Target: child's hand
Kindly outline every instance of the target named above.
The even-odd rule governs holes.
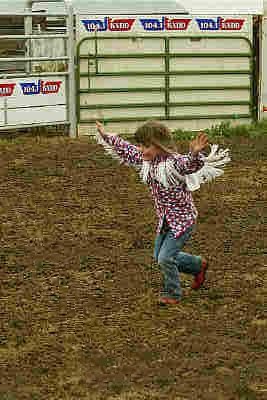
[[[209,143],[207,135],[203,132],[200,132],[196,138],[190,142],[189,148],[190,146],[190,151],[194,154],[196,154],[205,148]]]
[[[102,137],[105,133],[104,126],[98,121],[94,122],[96,123],[96,127],[98,131],[101,135]]]

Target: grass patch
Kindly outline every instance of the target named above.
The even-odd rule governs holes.
[[[88,161],[90,160],[86,159],[74,159],[72,162],[72,166],[75,168],[88,168]]]
[[[18,273],[23,272],[26,268],[26,266],[22,264],[12,263],[14,264],[9,265],[8,268],[11,273]]]
[[[249,380],[257,375],[260,371],[252,364],[245,367],[240,371],[240,380],[238,385],[236,391],[239,397],[239,400],[257,400],[257,396],[256,393],[249,388]]]
[[[26,340],[24,336],[20,335],[18,335],[17,334],[16,339],[15,347],[18,347],[26,344]]]
[[[3,400],[16,400],[18,399],[17,395],[14,394],[10,392],[6,392],[8,393],[0,393],[0,399]]]
[[[45,261],[41,261],[37,263],[36,264],[36,271],[38,275],[46,275],[50,273],[53,266],[53,264]]]
[[[251,352],[255,352],[265,354],[263,353],[267,353],[267,344],[263,342],[261,343],[257,343],[253,342],[255,343],[248,343],[248,347]]]
[[[216,302],[221,303],[224,298],[224,294],[222,290],[216,289],[211,289],[207,292],[207,296],[209,299],[210,300],[216,303]]]
[[[1,335],[0,338],[0,346],[6,346],[8,342],[7,336],[3,335]]]
[[[161,389],[163,389],[167,387],[173,386],[176,382],[176,378],[174,376],[168,375],[161,375],[163,376],[158,376],[153,379],[153,383]]]
[[[80,259],[80,266],[79,271],[82,272],[86,271],[91,269],[91,266],[99,263],[99,257],[98,257],[91,255],[87,256],[81,256]]]
[[[108,155],[102,151],[99,152],[91,153],[88,159],[89,161],[93,161],[94,162],[96,167],[99,168],[108,168],[116,166],[118,166],[118,161],[113,159],[111,155]]]
[[[26,178],[39,177],[64,176],[65,172],[64,168],[38,168],[19,166],[9,167],[9,175],[12,176],[21,176]]]
[[[203,130],[209,137],[214,138],[227,137],[225,138],[236,137],[241,137],[239,136],[251,138],[263,136],[267,134],[267,120],[263,120],[259,121],[249,124],[242,124],[234,126],[228,121],[226,122],[222,122],[221,124],[212,126],[211,128],[203,129]],[[178,140],[186,140],[191,139],[195,137],[196,133],[189,130],[178,129],[174,131],[173,130],[174,138]]]
[[[120,395],[123,392],[128,389],[129,385],[128,387],[127,381],[126,383],[123,378],[121,381],[118,377],[117,380],[109,383],[108,386],[109,390],[114,394],[116,395]]]
[[[255,392],[254,392],[250,389],[246,383],[240,383],[240,384],[237,388],[237,392],[239,400],[257,400],[258,398]]]
[[[16,319],[12,320],[10,320],[9,324],[10,328],[17,329],[22,329],[24,327],[25,323],[25,321]]]

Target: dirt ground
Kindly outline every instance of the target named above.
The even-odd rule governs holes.
[[[1,141],[0,146],[0,209],[1,317],[0,356],[0,400],[148,400],[152,399],[185,400],[267,400],[267,349],[266,280],[267,276],[266,219],[267,136],[255,139],[219,139],[223,146],[230,146],[233,160],[226,170],[224,176],[194,192],[194,197],[199,213],[197,230],[184,250],[208,257],[210,268],[205,286],[197,292],[190,291],[190,277],[181,275],[184,295],[181,305],[169,308],[160,308],[157,304],[162,275],[152,258],[157,219],[148,188],[142,184],[134,169],[119,165],[105,154],[101,146],[92,143],[86,138],[77,139],[28,137],[17,141]],[[180,142],[181,151],[187,152],[186,142]]]

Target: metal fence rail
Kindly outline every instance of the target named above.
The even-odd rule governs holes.
[[[6,35],[0,35],[0,40],[20,40],[26,42],[25,54],[23,58],[20,54],[10,57],[0,57],[0,63],[24,65],[24,71],[19,70],[11,71],[1,71],[0,76],[0,115],[4,116],[4,121],[0,125],[0,130],[16,129],[26,127],[50,125],[60,123],[69,125],[70,137],[76,137],[76,131],[75,69],[74,17],[72,5],[67,1],[61,0],[65,7],[66,12],[62,13],[32,12],[32,5],[35,3],[41,3],[45,1],[41,0],[37,1],[33,0],[27,2],[28,7],[24,13],[12,13],[12,16],[23,16],[24,20],[24,30],[25,34]],[[33,32],[33,18],[38,17],[64,17],[66,21],[66,33],[37,34]],[[48,42],[52,39],[61,39],[64,43],[65,55],[53,55],[45,54],[41,56],[32,56],[32,45],[34,41],[39,40]],[[37,109],[41,116],[42,111],[47,115],[43,120],[21,123],[12,122],[8,117],[14,109],[18,113],[25,111],[25,115],[29,115],[29,109],[32,109],[33,115]],[[33,68],[34,63],[50,63],[53,61],[66,63],[66,70],[60,71],[34,71]],[[54,95],[60,87],[60,82],[51,78],[60,77],[65,80],[61,82],[64,87],[64,95],[49,104],[48,100],[45,105],[42,101],[42,95],[51,94]],[[25,104],[20,100],[16,106],[14,97],[10,94],[16,85],[25,96]],[[62,106],[66,112],[61,114],[65,116],[60,116],[60,107],[56,118],[53,122],[52,112],[54,106]],[[32,100],[34,94],[42,94],[38,98],[39,102],[36,105]],[[55,0],[46,0],[45,3],[50,2],[59,2]],[[0,15],[7,15],[6,12]],[[26,100],[30,100],[27,105]]]
[[[152,118],[164,120],[219,119],[253,118],[255,110],[253,95],[253,52],[251,42],[246,37],[240,36],[232,37],[220,35],[204,36],[198,36],[198,40],[242,40],[245,49],[237,52],[215,52],[207,51],[199,53],[185,52],[178,52],[170,49],[170,41],[191,40],[193,36],[174,36],[170,37],[138,36],[138,39],[163,41],[163,51],[150,53],[132,53],[125,50],[121,53],[110,53],[101,51],[100,48],[107,48],[103,42],[113,39],[122,40],[133,39],[129,36],[104,36],[96,35],[89,37],[83,38],[77,46],[77,103],[78,123],[83,124],[93,123],[94,117],[90,117],[90,110],[101,110],[104,121],[110,122],[135,121]],[[225,63],[235,58],[239,60],[242,66],[242,59],[247,66],[243,68],[196,68],[193,60],[207,60],[206,65],[215,60],[226,60]],[[147,79],[157,77],[162,83],[158,85],[135,86],[134,84],[122,87],[116,84],[115,79],[127,77],[131,83],[138,77]],[[231,75],[236,76],[243,75],[247,81],[242,84],[237,83],[226,85],[223,80],[216,85],[205,85],[205,77],[218,76],[224,78]],[[228,91],[238,90],[246,95],[245,101],[242,97],[231,100],[211,100],[212,94],[219,91],[223,94]],[[172,81],[175,77],[188,78],[191,77],[199,77],[199,84],[176,86]],[[176,101],[171,98],[178,97],[183,91],[195,93],[195,98],[189,101],[183,100]],[[141,93],[145,95],[160,93],[164,94],[159,101],[142,101]],[[151,68],[142,69],[140,63],[138,68],[124,67],[127,61],[132,66],[134,61],[138,62],[144,60]],[[175,68],[175,62],[179,63],[181,59],[190,61],[192,69]],[[92,96],[103,95],[109,98],[109,102],[91,101]],[[209,109],[213,110],[216,106],[221,106],[222,111],[232,105],[233,111],[212,113]],[[106,79],[110,78],[108,87],[97,87],[100,78]],[[117,102],[118,94],[129,93],[128,100]],[[133,116],[131,110],[144,110],[143,116]],[[198,100],[198,94],[204,90],[207,94],[207,99]],[[121,117],[114,115],[111,110],[124,110]],[[247,112],[234,112],[239,107],[247,106]],[[133,101],[129,102],[130,94],[135,94],[139,101]],[[148,116],[144,112],[149,108],[156,111]],[[192,110],[192,112],[183,113],[178,110]],[[112,64],[118,67],[109,69]],[[160,67],[152,69],[158,63]],[[110,84],[114,79],[114,86]]]

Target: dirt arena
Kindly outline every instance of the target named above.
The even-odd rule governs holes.
[[[197,292],[190,291],[190,277],[181,274],[184,297],[179,307],[161,308],[157,304],[162,275],[152,258],[157,219],[148,187],[142,184],[134,169],[119,165],[105,154],[103,148],[85,138],[78,139],[29,137],[12,141],[0,140],[0,218],[1,306],[2,316],[0,366],[1,385],[0,400],[155,400],[263,400],[267,398],[266,338],[267,334],[266,299],[267,259],[266,238],[267,192],[266,186],[267,164],[267,137],[220,139],[220,144],[231,148],[232,162],[226,169],[224,176],[194,192],[194,200],[199,212],[197,230],[184,250],[208,257],[210,267],[205,286]],[[187,152],[187,142],[181,141],[181,152]]]

